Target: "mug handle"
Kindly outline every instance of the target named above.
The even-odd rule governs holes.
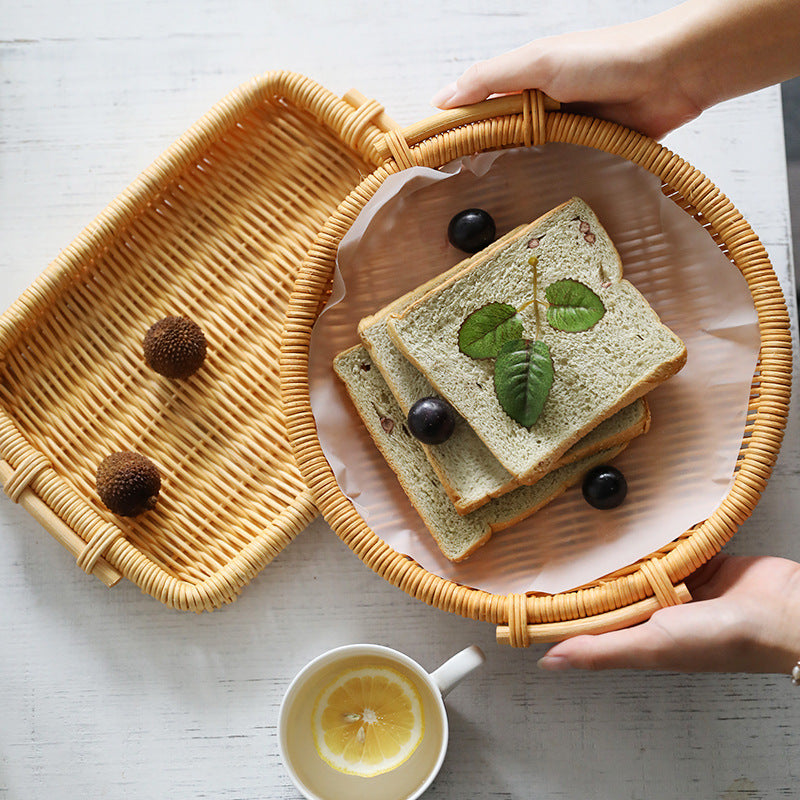
[[[457,653],[429,675],[438,688],[443,698],[459,683],[469,674],[484,663],[485,656],[482,650],[476,645],[472,645]]]

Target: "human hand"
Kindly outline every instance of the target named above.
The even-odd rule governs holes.
[[[570,110],[617,122],[656,138],[696,117],[703,110],[698,100],[691,97],[665,68],[665,50],[649,26],[641,22],[616,27],[568,34],[536,40],[520,48],[473,65],[454,83],[441,90],[431,102],[444,109],[476,103],[492,95],[518,92],[528,88],[538,88]]]
[[[797,46],[797,32],[800,28],[800,0],[689,0],[654,16],[618,26],[539,39],[510,52],[473,65],[461,77],[435,95],[431,103],[443,109],[472,104],[493,95],[538,88],[565,105],[565,109],[610,120],[657,138],[694,118],[715,103],[800,75],[800,50]]]
[[[583,669],[653,669],[684,672],[762,672],[789,673],[800,658],[800,564],[785,559],[770,557],[739,557],[717,555],[687,581],[694,600],[688,604],[660,609],[646,622],[635,627],[603,634],[578,636],[555,645],[538,663],[545,670]]]

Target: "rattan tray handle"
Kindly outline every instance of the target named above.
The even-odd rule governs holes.
[[[95,552],[87,550],[87,543],[42,500],[32,488],[33,481],[41,474],[49,473],[54,476],[51,465],[43,459],[25,461],[15,469],[6,461],[0,459],[0,483],[11,499],[26,509],[30,515],[78,560],[88,555],[92,561],[83,565],[86,571],[95,576],[108,587],[116,585],[122,578],[122,574],[101,556],[100,551]]]
[[[523,629],[513,625],[501,625],[496,628],[497,643],[520,647],[535,643],[554,642],[584,634],[597,634],[625,628],[644,622],[663,606],[659,598],[653,596],[628,606],[584,619],[529,625],[525,624]],[[674,587],[677,598],[682,603],[691,601],[691,595],[685,585],[681,583]]]
[[[523,124],[530,119],[530,124],[525,127],[530,128],[543,118],[545,112],[558,110],[561,106],[558,102],[538,90],[526,90],[519,94],[506,95],[489,99],[469,106],[464,106],[441,112],[397,131],[405,144],[409,148],[429,138],[461,126],[488,119],[513,115],[523,115]],[[392,135],[376,143],[376,148],[380,156],[385,160],[396,156],[396,148],[392,147]],[[527,141],[528,146],[533,142]]]
[[[375,99],[370,99],[358,90],[354,88],[350,88],[341,98],[355,110],[360,113],[361,117],[366,119],[381,130],[385,132],[390,130],[399,129],[400,125],[387,114],[382,106]]]

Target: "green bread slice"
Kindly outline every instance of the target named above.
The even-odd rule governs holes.
[[[505,529],[540,509],[582,479],[586,471],[597,464],[606,463],[624,449],[625,445],[602,451],[550,472],[534,484],[519,487],[465,515],[459,515],[431,466],[420,443],[408,431],[403,423],[405,417],[379,370],[375,368],[365,348],[356,346],[336,356],[333,363],[336,374],[342,380],[357,411],[374,441],[445,557],[454,562],[463,560],[488,541],[494,532]]]
[[[457,416],[456,428],[448,440],[436,446],[421,445],[426,456],[459,514],[470,513],[491,500],[522,485],[495,457],[462,417]],[[431,285],[426,284],[393,302],[359,324],[359,333],[363,344],[369,352],[372,364],[377,366],[405,417],[416,400],[438,394],[430,382],[403,354],[389,335],[386,323],[392,314],[397,314],[427,292]],[[649,409],[644,399],[639,399],[614,414],[588,433],[565,452],[554,466],[559,467],[602,450],[627,442],[648,430],[650,422]],[[546,468],[530,476],[525,482],[530,484],[550,470]],[[509,234],[494,244],[492,249],[499,249],[513,234]]]
[[[528,482],[554,466],[564,453],[588,432],[677,372],[687,360],[684,343],[662,323],[643,296],[622,277],[622,266],[616,248],[589,205],[576,197],[505,239],[500,248],[490,248],[426,285],[427,291],[387,320],[387,332],[402,354],[425,376],[437,394],[449,401],[507,471],[519,482]],[[459,351],[458,336],[462,323],[472,312],[492,302],[507,303],[519,311],[525,337],[545,341],[552,355],[555,378],[539,418],[528,428],[515,421],[502,408],[493,387],[495,358],[475,359]],[[605,313],[588,331],[567,332],[548,325],[543,302],[547,286],[565,278],[579,281],[601,298]],[[535,254],[536,266],[529,264]]]

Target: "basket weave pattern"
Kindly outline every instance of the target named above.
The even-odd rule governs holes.
[[[792,356],[788,315],[783,296],[762,244],[730,201],[699,171],[651,139],[606,121],[552,111],[539,92],[526,92],[520,97],[498,99],[440,116],[402,131],[390,131],[377,146],[384,164],[355,188],[326,226],[301,269],[288,312],[282,364],[287,420],[298,463],[322,513],[339,535],[373,570],[411,595],[447,611],[498,624],[498,640],[522,647],[536,641],[555,640],[586,631],[610,630],[644,620],[658,608],[691,599],[681,581],[719,551],[751,513],[765,487],[780,446],[788,409]],[[316,304],[324,298],[332,277],[339,240],[387,176],[413,165],[437,168],[452,160],[473,153],[509,147],[539,145],[560,142],[597,148],[638,164],[661,178],[664,193],[707,229],[710,235],[748,282],[758,316],[762,348],[733,486],[717,510],[707,519],[643,561],[576,590],[555,595],[516,594],[502,597],[442,579],[390,548],[373,533],[340,490],[316,438],[308,394],[307,355]]]
[[[79,565],[111,585],[123,575],[166,604],[180,609],[205,610],[233,600],[240,589],[318,514],[309,491],[295,464],[286,436],[278,366],[283,317],[299,263],[332,210],[376,160],[373,143],[380,132],[370,121],[383,110],[375,103],[357,109],[302,76],[274,72],[240,88],[215,107],[86,228],[0,320],[0,477],[9,496],[26,507],[75,554]],[[137,449],[160,466],[163,486],[157,509],[136,519],[117,518],[101,505],[94,491],[94,473],[101,458],[115,449]],[[203,368],[188,381],[168,381],[149,370],[142,360],[141,341],[149,325],[167,314],[186,314],[203,328],[210,346]]]

